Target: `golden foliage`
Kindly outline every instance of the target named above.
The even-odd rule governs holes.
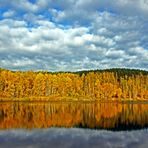
[[[0,70],[0,97],[3,98],[40,98],[43,100],[46,98],[51,97],[55,99],[62,98],[75,98],[79,99],[84,98],[88,98],[91,100],[108,100],[112,99],[119,100],[133,100],[148,99],[148,75],[141,75],[143,74],[121,77],[117,77],[116,73],[110,72],[104,72],[100,73],[94,72],[88,72],[90,73],[80,75],[72,73],[55,73],[55,74],[27,71],[29,72],[14,72],[6,70]]]
[[[0,129],[11,128],[46,128],[55,126],[58,127],[77,127],[100,128],[121,128],[121,126],[126,127],[128,127],[128,125],[134,125],[135,128],[137,126],[142,127],[147,126],[148,120],[148,115],[147,117],[148,109],[148,104],[134,104],[106,103],[85,103],[77,102],[57,103],[18,103],[10,102],[8,103],[1,103],[0,106]]]

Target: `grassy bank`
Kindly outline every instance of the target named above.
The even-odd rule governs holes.
[[[55,97],[51,96],[53,97],[34,97],[18,98],[0,98],[0,102],[39,102],[37,101],[44,102],[74,102],[72,101],[77,102],[148,102],[148,100],[147,99],[139,98],[136,99],[126,98],[127,99],[123,98],[119,99],[115,98],[101,99],[99,98],[97,99],[85,97],[76,97],[78,98],[70,97],[57,97],[53,96]]]

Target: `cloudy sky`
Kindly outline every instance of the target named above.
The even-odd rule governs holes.
[[[117,67],[138,68],[148,70],[148,0],[10,0],[0,0],[0,67],[15,70],[38,70],[61,71],[72,71],[92,69],[101,69]]]

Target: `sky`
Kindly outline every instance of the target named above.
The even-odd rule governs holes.
[[[62,71],[74,71],[94,69],[121,68],[131,68],[148,70],[148,0],[10,0],[0,0],[0,67],[13,70],[33,70]]]

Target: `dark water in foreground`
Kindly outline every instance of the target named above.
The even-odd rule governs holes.
[[[0,147],[3,148],[91,148],[143,148],[147,148],[148,146],[148,141],[147,139],[148,135],[148,131],[146,130],[131,131],[129,132],[127,131],[115,132],[103,130],[96,130],[84,129],[72,128],[68,129],[64,128],[51,128],[47,129],[35,129],[30,131],[26,130],[18,129],[20,130],[11,130],[1,131],[0,134]]]
[[[83,147],[108,147],[106,148],[115,147],[119,148],[127,147],[148,148],[148,129],[147,131],[148,123],[148,104],[136,104],[128,103],[124,104],[118,103],[95,103],[73,102],[55,102],[45,103],[41,102],[27,103],[9,103],[0,103],[0,148],[13,148],[26,147],[30,148],[51,147],[68,147],[72,148]]]

